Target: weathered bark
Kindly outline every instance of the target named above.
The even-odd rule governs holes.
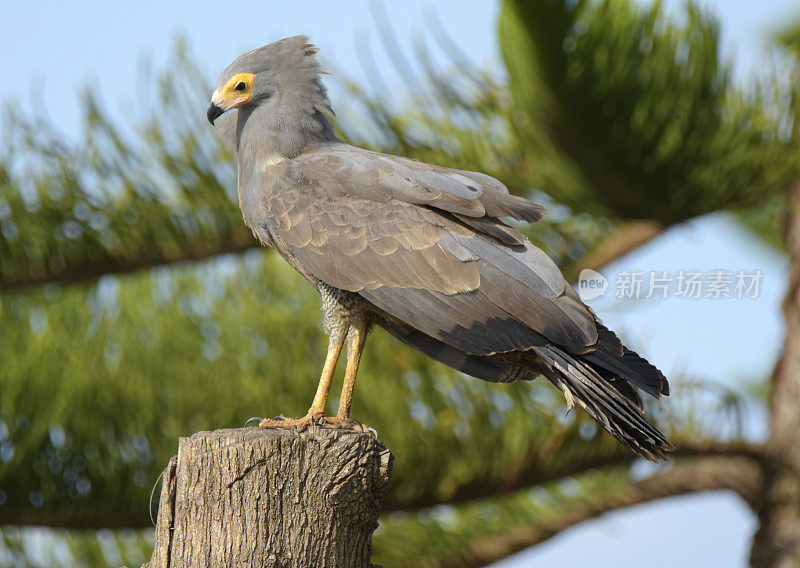
[[[392,457],[389,451],[368,433],[313,427],[302,433],[250,428],[202,432],[180,440],[178,455],[172,458],[164,473],[153,557],[143,568],[216,567],[242,566],[279,568],[370,568],[371,536],[378,525],[378,516],[391,473]]]
[[[800,567],[800,307],[800,181],[788,191],[785,224],[785,241],[791,264],[788,291],[783,307],[786,329],[783,352],[772,378],[772,389],[770,399],[771,421],[771,432],[765,449],[773,459],[765,464],[765,482],[759,504],[756,510],[760,521],[751,552],[751,565],[755,568],[779,568]]]

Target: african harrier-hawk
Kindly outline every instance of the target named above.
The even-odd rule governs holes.
[[[563,392],[569,405],[576,402],[613,435],[647,460],[662,459],[671,446],[662,433],[644,420],[642,403],[634,386],[655,397],[668,394],[668,382],[660,371],[623,345],[580,300],[552,260],[501,219],[507,217],[535,223],[543,216],[543,208],[527,199],[511,195],[502,183],[484,174],[447,168],[365,150],[339,141],[324,113],[332,113],[315,56],[317,51],[303,35],[279,41],[240,56],[220,75],[207,115],[212,124],[222,114],[235,108],[217,126],[221,139],[235,151],[238,163],[238,193],[244,220],[261,242],[274,247],[282,257],[320,291],[330,342],[317,393],[305,418],[262,421],[262,427],[306,426],[311,419],[322,419],[335,366],[344,342],[348,345],[348,361],[337,418],[323,419],[334,425],[348,426],[352,392],[364,342],[370,326],[379,325],[401,341],[466,374],[493,382],[531,380],[543,374]]]

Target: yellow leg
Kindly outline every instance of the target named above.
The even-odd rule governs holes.
[[[265,419],[258,425],[262,428],[282,428],[287,429],[295,427],[301,431],[306,429],[312,419],[319,419],[323,417],[332,380],[338,359],[342,349],[346,335],[346,329],[344,333],[331,334],[326,357],[321,376],[315,396],[307,415],[301,418],[279,419]]]
[[[367,335],[366,326],[360,322],[354,322],[351,328],[348,338],[348,344],[347,363],[343,386],[338,408],[337,417],[338,421],[348,421],[351,407],[353,391],[361,356]]]
[[[344,341],[344,334],[337,338],[332,335],[329,342],[329,345],[318,388],[311,406],[309,410],[309,414],[317,418],[324,415],[327,400],[332,380]]]

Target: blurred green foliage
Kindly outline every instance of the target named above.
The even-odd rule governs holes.
[[[788,50],[793,57],[800,59],[800,18],[796,18],[787,25],[783,25],[777,32],[773,34],[773,42],[778,45]]]
[[[660,1],[647,8],[626,0],[564,2],[560,0],[506,0],[500,15],[500,42],[509,75],[518,120],[513,122],[518,139],[525,140],[536,177],[561,201],[576,208],[585,208],[628,219],[652,219],[668,225],[716,210],[757,205],[783,189],[800,170],[799,134],[797,127],[797,83],[778,83],[778,75],[755,79],[747,89],[738,88],[732,81],[730,64],[721,60],[718,25],[712,16],[691,2],[678,17],[669,18]]]
[[[156,83],[153,109],[139,109],[142,118],[135,130],[111,123],[94,95],[87,91],[83,98],[85,125],[82,139],[70,143],[45,120],[7,112],[0,162],[0,290],[41,283],[93,279],[105,273],[117,273],[186,259],[201,258],[257,246],[249,230],[244,227],[235,199],[235,168],[230,155],[220,148],[194,110],[206,104],[208,82],[188,59],[184,45],[180,44],[166,74],[150,81]]]
[[[99,566],[142,563],[152,547],[147,507],[151,487],[182,436],[198,430],[240,426],[249,416],[300,415],[313,396],[325,348],[317,294],[276,256],[255,249],[235,202],[235,170],[230,156],[218,147],[203,119],[210,86],[181,45],[167,73],[151,79],[157,96],[132,129],[110,122],[98,101],[86,95],[86,133],[72,144],[37,117],[7,117],[3,128],[8,143],[0,152],[0,519],[0,563],[15,566]],[[522,229],[564,267],[576,262],[622,220],[644,218],[670,224],[713,210],[744,207],[752,226],[769,227],[780,191],[798,172],[796,84],[769,76],[747,91],[732,85],[729,66],[719,61],[717,27],[710,16],[689,4],[679,25],[666,18],[659,3],[648,9],[620,0],[573,2],[506,0],[500,17],[500,37],[509,79],[477,70],[442,39],[451,68],[437,69],[425,43],[417,51],[417,88],[394,101],[342,80],[353,104],[339,112],[340,135],[354,143],[435,163],[488,172],[549,208],[545,222]],[[510,527],[548,521],[599,493],[624,490],[632,458],[582,413],[565,413],[562,395],[542,383],[496,385],[465,378],[376,332],[368,340],[353,415],[376,427],[397,458],[382,528],[375,538],[376,560],[386,566],[420,566]],[[742,401],[726,392],[686,385],[666,404],[649,412],[678,441],[741,437]],[[20,530],[10,525],[44,525],[71,528],[65,531]],[[598,473],[583,473],[603,462],[615,465]],[[402,73],[412,65],[394,54]],[[375,70],[373,85],[385,81]]]

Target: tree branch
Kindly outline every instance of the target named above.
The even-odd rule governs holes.
[[[593,470],[631,464],[637,458],[628,449],[620,446],[610,453],[592,456],[582,460],[573,460],[547,470],[542,470],[539,463],[530,464],[504,478],[484,478],[471,483],[462,485],[452,493],[445,496],[430,494],[415,498],[397,501],[392,495],[385,504],[384,511],[412,511],[444,504],[456,504],[479,499],[494,497],[566,478],[583,474]],[[720,457],[741,458],[760,465],[764,459],[761,446],[742,442],[717,443],[712,441],[699,443],[677,443],[675,451],[671,454],[674,458],[687,457]]]
[[[668,471],[631,484],[618,494],[608,497],[602,497],[593,503],[567,511],[560,517],[541,523],[515,528],[506,533],[485,538],[476,542],[464,552],[427,565],[433,568],[477,568],[502,559],[531,546],[543,542],[567,529],[580,523],[619,509],[658,500],[667,497],[724,489],[732,490],[750,502],[756,499],[761,482],[762,471],[758,464],[744,457],[715,456],[688,460],[676,465]]]
[[[567,280],[572,283],[576,282],[581,271],[587,268],[597,270],[624,256],[641,246],[649,242],[664,232],[666,227],[657,221],[651,220],[623,221],[608,235],[581,258],[564,269],[564,275]]]
[[[452,493],[441,495],[430,493],[406,499],[398,498],[391,494],[387,498],[382,512],[403,511],[414,511],[443,504],[453,505],[479,499],[491,498],[600,469],[630,464],[637,458],[626,449],[621,447],[609,453],[580,460],[574,460],[543,471],[538,463],[524,467],[503,478],[483,478],[472,483],[462,485]],[[13,518],[0,516],[0,525],[29,526],[41,525],[76,530],[105,528],[145,528],[151,525],[147,515],[125,513],[117,517],[77,517],[64,510],[23,517],[16,513]],[[678,444],[673,456],[677,458],[697,456],[707,459],[713,457],[740,458],[754,464],[762,464],[765,459],[760,445],[732,442],[728,443],[696,443]]]
[[[221,237],[220,245],[194,245],[171,254],[166,251],[155,251],[155,254],[138,258],[110,257],[104,262],[88,262],[84,265],[72,265],[58,272],[47,269],[38,273],[31,273],[14,277],[8,277],[0,280],[0,291],[5,292],[41,285],[47,283],[72,284],[96,279],[107,274],[123,274],[181,262],[207,260],[221,255],[242,253],[252,248],[257,248],[261,245],[254,239],[250,231],[243,224],[241,228]]]
[[[785,323],[785,335],[782,354],[772,376],[769,403],[771,423],[770,436],[766,444],[767,451],[776,458],[767,464],[763,493],[755,510],[759,519],[759,528],[754,536],[750,562],[753,567],[798,566],[800,561],[800,449],[797,445],[800,426],[797,415],[797,409],[800,402],[800,179],[786,191],[786,204],[784,238],[790,262],[787,294],[782,307]]]
[[[154,251],[154,254],[132,259],[110,257],[104,262],[90,262],[85,265],[69,265],[60,272],[46,270],[39,273],[30,273],[17,275],[0,279],[0,291],[7,292],[49,283],[70,284],[93,280],[107,274],[123,274],[186,261],[202,261],[226,254],[238,254],[260,245],[243,225],[221,238],[218,246],[196,246],[168,254],[164,251]],[[564,275],[569,282],[576,282],[581,269],[588,268],[597,270],[638,248],[661,234],[666,228],[659,223],[651,220],[623,222],[583,257],[564,269]]]

